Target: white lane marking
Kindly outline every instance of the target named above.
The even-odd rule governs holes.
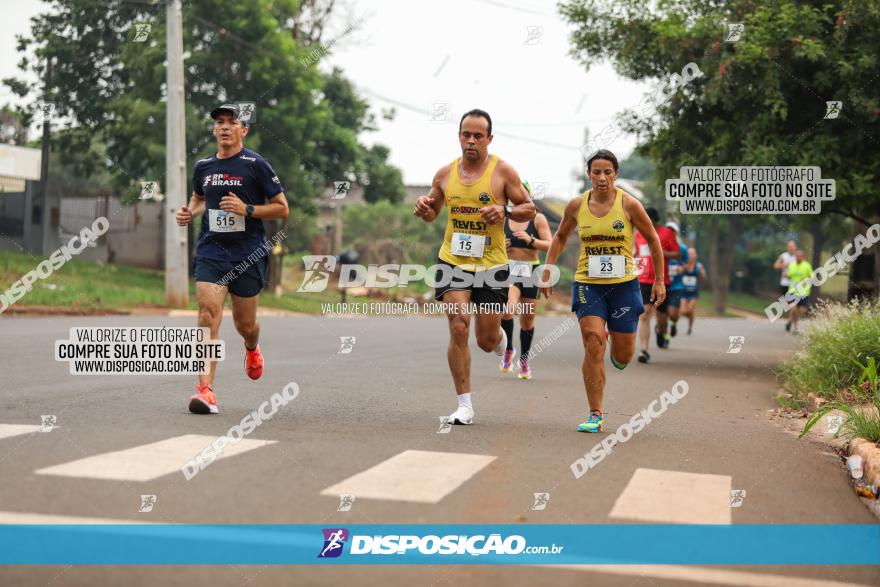
[[[211,444],[218,437],[190,434],[172,438],[119,451],[104,453],[36,470],[35,474],[125,481],[149,481],[174,472],[179,473],[182,466]],[[247,452],[277,442],[266,440],[242,439],[235,444],[226,444],[222,454],[214,460],[220,460]]]
[[[18,524],[23,525],[49,524],[92,525],[151,524],[154,522],[145,522],[134,519],[129,520],[123,519],[113,519],[60,515],[35,513],[31,512],[16,512],[0,511],[0,525]]]
[[[730,502],[731,476],[673,471],[638,468],[616,501],[609,515],[614,518],[622,518],[653,522],[703,524],[730,524],[732,520]]]
[[[348,478],[321,491],[321,495],[337,496],[341,494],[355,495],[357,499],[366,498],[436,504],[497,458],[496,456],[412,450],[408,450],[394,456],[383,462]]]
[[[822,579],[815,579],[773,574],[695,566],[671,565],[534,565],[548,568],[632,576],[639,576],[662,579],[685,581],[703,584],[754,587],[869,587],[868,585]]]
[[[39,425],[6,424],[0,424],[0,439],[11,438],[20,435],[38,432],[43,428]]]

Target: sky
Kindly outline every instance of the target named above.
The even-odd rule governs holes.
[[[379,129],[361,136],[365,144],[382,143],[391,148],[390,161],[401,169],[406,184],[429,184],[436,170],[460,155],[456,129],[461,114],[472,108],[482,108],[492,115],[494,138],[490,151],[513,165],[530,183],[547,183],[547,193],[565,198],[576,194],[580,183],[573,175],[581,169],[584,128],[589,128],[592,136],[598,135],[624,108],[636,106],[650,87],[647,83],[630,81],[618,75],[609,63],[595,63],[588,71],[570,56],[570,28],[556,12],[555,2],[538,0],[450,0],[440,3],[399,0],[349,1],[334,24],[334,30],[344,30],[346,21],[359,23],[355,31],[340,38],[321,61],[320,68],[342,67],[374,109]],[[0,23],[0,79],[18,74],[14,35],[29,31],[29,18],[45,8],[38,0],[17,0],[15,11],[7,11]],[[635,137],[623,134],[608,147],[622,159],[635,147]],[[396,116],[392,122],[380,117],[381,110],[396,107]],[[15,102],[8,90],[0,88],[0,104]]]

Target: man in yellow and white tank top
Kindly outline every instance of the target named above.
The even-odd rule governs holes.
[[[581,371],[590,409],[589,417],[577,429],[583,432],[599,432],[605,427],[602,406],[605,382],[604,358],[606,346],[606,323],[611,341],[610,361],[617,369],[624,369],[634,354],[639,317],[644,310],[641,292],[637,281],[638,271],[633,262],[633,231],[636,227],[646,238],[656,267],[663,267],[663,252],[658,236],[642,204],[635,198],[613,184],[619,173],[619,165],[614,153],[601,149],[587,161],[587,173],[593,189],[569,201],[545,260],[548,265],[555,263],[576,227],[580,241],[580,253],[572,294],[572,308],[579,322],[585,354]],[[650,301],[655,305],[662,303],[666,295],[662,268],[655,277]],[[546,298],[553,293],[553,287],[543,287]],[[545,269],[543,283],[549,282],[549,270]]]
[[[460,407],[449,417],[453,424],[472,424],[474,415],[470,384],[470,354],[468,345],[471,316],[468,309],[471,303],[478,305],[475,328],[477,344],[484,351],[502,355],[506,347],[505,335],[501,327],[501,317],[507,298],[509,275],[503,219],[508,217],[518,221],[527,221],[535,216],[535,209],[515,169],[497,156],[488,154],[488,147],[492,140],[492,123],[488,112],[474,109],[464,114],[460,121],[459,138],[462,155],[436,173],[429,194],[417,199],[413,213],[427,222],[434,221],[444,205],[448,206],[448,221],[437,264],[435,298],[449,305],[447,312],[450,334],[447,356]]]

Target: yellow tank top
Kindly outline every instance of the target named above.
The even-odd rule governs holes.
[[[633,271],[633,227],[631,221],[626,218],[623,207],[623,189],[617,188],[613,205],[607,214],[600,218],[594,217],[589,208],[590,191],[583,194],[583,199],[577,214],[577,227],[581,245],[575,281],[585,283],[615,284],[629,281],[637,277]],[[589,257],[613,256],[624,256],[624,271],[622,277],[589,277]],[[598,258],[594,263],[601,263]]]
[[[458,171],[459,158],[453,162],[445,195],[445,201],[448,208],[448,220],[444,240],[438,256],[442,261],[461,268],[466,271],[480,271],[508,263],[503,221],[489,226],[480,217],[480,209],[486,206],[498,204],[491,189],[491,179],[499,158],[493,154],[483,175],[473,183],[467,184],[460,179]],[[482,256],[476,255],[482,242]]]

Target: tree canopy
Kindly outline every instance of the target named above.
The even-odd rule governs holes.
[[[318,67],[319,60],[337,40],[352,30],[351,26],[333,37],[331,31],[333,1],[262,0],[234,3],[217,0],[191,0],[183,3],[186,119],[188,166],[215,150],[208,113],[216,104],[253,102],[256,115],[245,144],[266,156],[282,179],[292,206],[310,211],[312,199],[334,181],[371,173],[369,151],[358,142],[360,133],[374,129],[369,107],[339,69],[323,73]],[[88,0],[48,0],[48,10],[33,19],[31,33],[18,39],[22,68],[41,80],[33,85],[20,79],[3,80],[14,92],[34,103],[53,102],[53,141],[55,149],[70,156],[78,172],[88,176],[100,168],[109,168],[118,187],[130,186],[142,180],[159,180],[164,186],[165,158],[165,3]],[[33,108],[24,112],[29,117],[36,115]],[[377,174],[387,176],[384,166]],[[47,64],[52,64],[47,82]]]
[[[821,166],[823,178],[836,179],[837,200],[823,203],[823,212],[831,211],[870,223],[880,217],[880,160],[875,156],[880,143],[880,84],[876,32],[880,23],[880,1],[735,0],[726,3],[709,0],[662,0],[656,3],[639,0],[570,0],[561,4],[560,11],[572,26],[572,54],[588,68],[599,60],[610,59],[620,74],[635,80],[667,80],[692,61],[704,75],[682,86],[667,99],[658,99],[650,114],[628,111],[623,126],[640,134],[643,148],[656,162],[660,177],[676,178],[682,165],[782,165]],[[837,119],[824,119],[827,100],[844,103]],[[727,43],[729,24],[743,24],[740,40]]]

